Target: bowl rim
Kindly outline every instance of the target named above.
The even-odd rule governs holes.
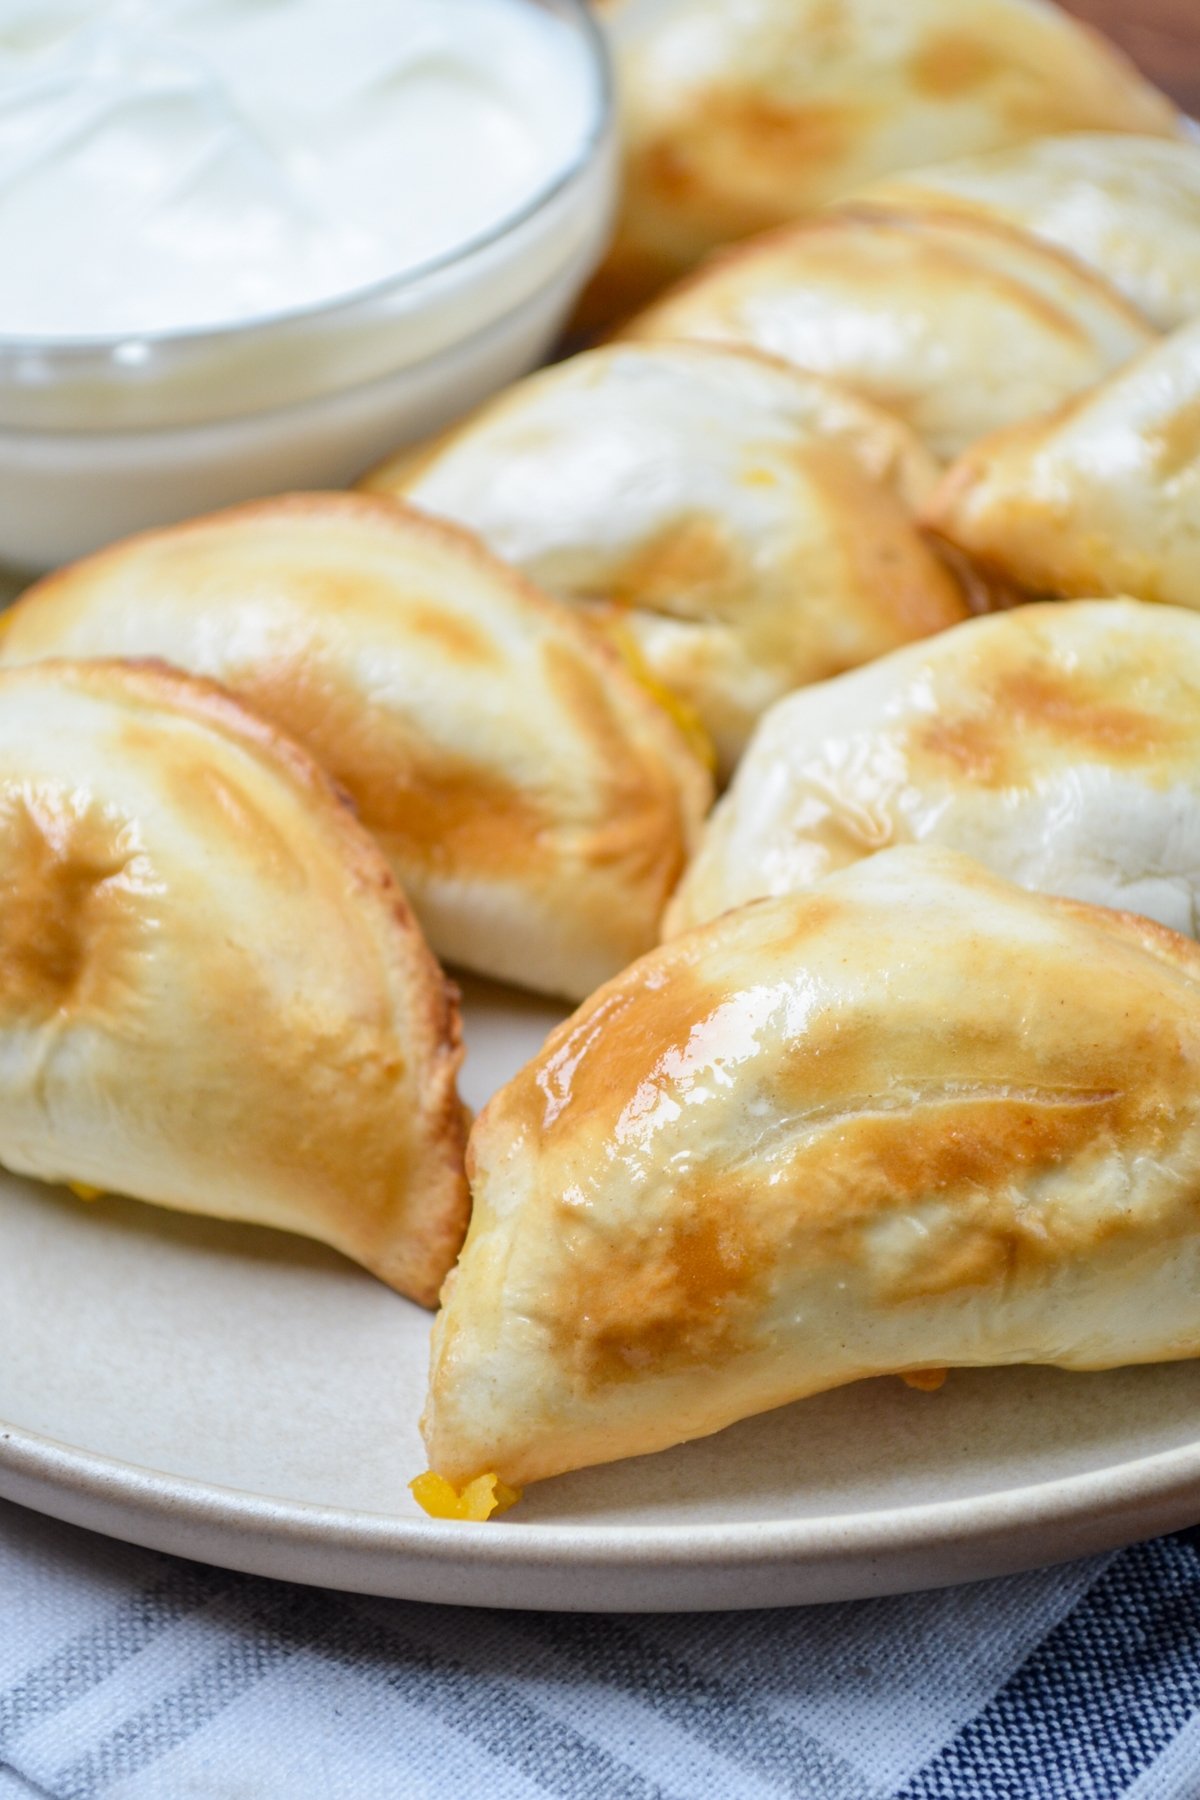
[[[470,262],[519,232],[552,206],[590,171],[607,146],[615,129],[615,78],[609,41],[588,0],[515,0],[518,5],[557,16],[576,34],[595,80],[594,105],[589,127],[571,156],[553,170],[524,203],[449,250],[404,269],[321,300],[213,324],[63,335],[0,332],[0,385],[5,384],[3,365],[28,361],[43,366],[99,359],[111,366],[126,363],[141,367],[149,356],[189,355],[234,339],[255,339],[289,327],[338,323],[360,312],[368,314],[379,305]]]

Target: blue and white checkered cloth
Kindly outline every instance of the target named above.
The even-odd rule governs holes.
[[[0,1504],[0,1800],[439,1800],[1088,1800],[1195,1800],[1200,1794],[1200,1531],[1058,1569],[944,1592],[833,1607],[691,1616],[581,1617],[442,1609],[289,1587],[136,1551]]]

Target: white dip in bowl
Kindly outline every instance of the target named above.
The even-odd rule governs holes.
[[[31,569],[49,566],[128,532],[259,493],[348,482],[387,450],[436,429],[530,367],[544,353],[605,244],[615,186],[610,85],[603,44],[582,0],[0,0],[0,560]]]

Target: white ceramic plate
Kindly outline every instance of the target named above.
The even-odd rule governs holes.
[[[421,1600],[555,1609],[638,1610],[740,1607],[843,1598],[966,1580],[1104,1548],[1200,1518],[1200,1363],[1080,1377],[1029,1369],[954,1374],[938,1395],[914,1393],[895,1380],[869,1382],[794,1406],[676,1451],[544,1482],[506,1519],[479,1526],[432,1523],[416,1510],[405,1483],[425,1465],[416,1425],[424,1386],[429,1317],[329,1251],[281,1234],[224,1226],[111,1199],[86,1206],[68,1194],[0,1176],[0,1476],[0,1495],[129,1541],[269,1576]],[[535,1050],[558,1011],[480,984],[469,985],[467,1095],[474,1105]]]

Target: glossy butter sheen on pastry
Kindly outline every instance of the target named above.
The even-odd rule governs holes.
[[[455,1001],[379,851],[311,758],[220,690],[156,665],[51,663],[0,672],[0,1163],[17,1173],[135,1197],[179,1210],[285,1229],[331,1244],[407,1295],[431,1305],[467,1226],[463,1117],[454,1082],[461,1057]]]
[[[955,465],[927,507],[931,528],[987,569],[1030,591],[1065,595],[1122,594],[1200,609],[1200,325],[1199,321],[1176,332],[1108,380],[1061,410],[984,439]]]
[[[1080,1370],[1198,1355],[1200,1343],[1200,947],[1141,918],[1022,892],[949,851],[892,850],[806,893],[742,908],[646,957],[591,998],[481,1114],[469,1148],[474,1204],[470,1233],[437,1322],[424,1430],[432,1469],[456,1486],[488,1471],[510,1486],[705,1436],[739,1419],[865,1376],[965,1365],[1044,1363]]]
[[[967,608],[957,582],[919,534],[912,515],[936,482],[937,467],[900,422],[821,379],[753,353],[709,344],[618,345],[568,360],[519,383],[414,460],[403,455],[371,476],[371,484],[476,529],[495,551],[561,598],[577,602],[695,713],[714,741],[723,774],[732,768],[758,715],[778,696],[964,618]]]
[[[998,221],[930,211],[890,214],[878,209],[844,209],[765,236],[716,257],[627,326],[623,335],[632,339],[696,338],[748,344],[835,379],[905,420],[936,456],[951,458],[988,432],[1039,413],[1090,386],[1156,340],[1150,324],[1102,278],[1048,245]]]
[[[1132,600],[1030,605],[961,626],[929,645],[906,650],[778,703],[764,718],[731,788],[716,811],[667,917],[667,933],[686,929],[756,897],[810,887],[827,875],[896,843],[932,843],[963,851],[1025,887],[1143,913],[1190,936],[1200,935],[1200,617],[1176,608],[1148,607]]]
[[[607,8],[616,52],[625,167],[624,196],[615,242],[588,299],[592,320],[626,314],[721,244],[796,218],[858,186],[896,170],[984,151],[1049,132],[1104,131],[1173,134],[1178,114],[1115,48],[1053,7],[1025,0],[630,0]]]
[[[1039,137],[1013,147],[884,179],[853,196],[853,205],[878,205],[889,211],[941,209],[996,218],[1046,240],[1094,268],[1163,330],[1193,319],[1200,305],[1200,143],[1193,137],[1170,138],[1107,132]]]
[[[0,663],[25,663],[47,655],[154,655],[219,680],[306,746],[350,794],[362,820],[383,847],[438,954],[479,972],[540,990],[580,997],[655,941],[661,911],[693,844],[712,793],[707,772],[668,716],[579,618],[524,582],[466,534],[383,498],[329,492],[258,502],[118,544],[38,583],[12,610],[0,641]]]

